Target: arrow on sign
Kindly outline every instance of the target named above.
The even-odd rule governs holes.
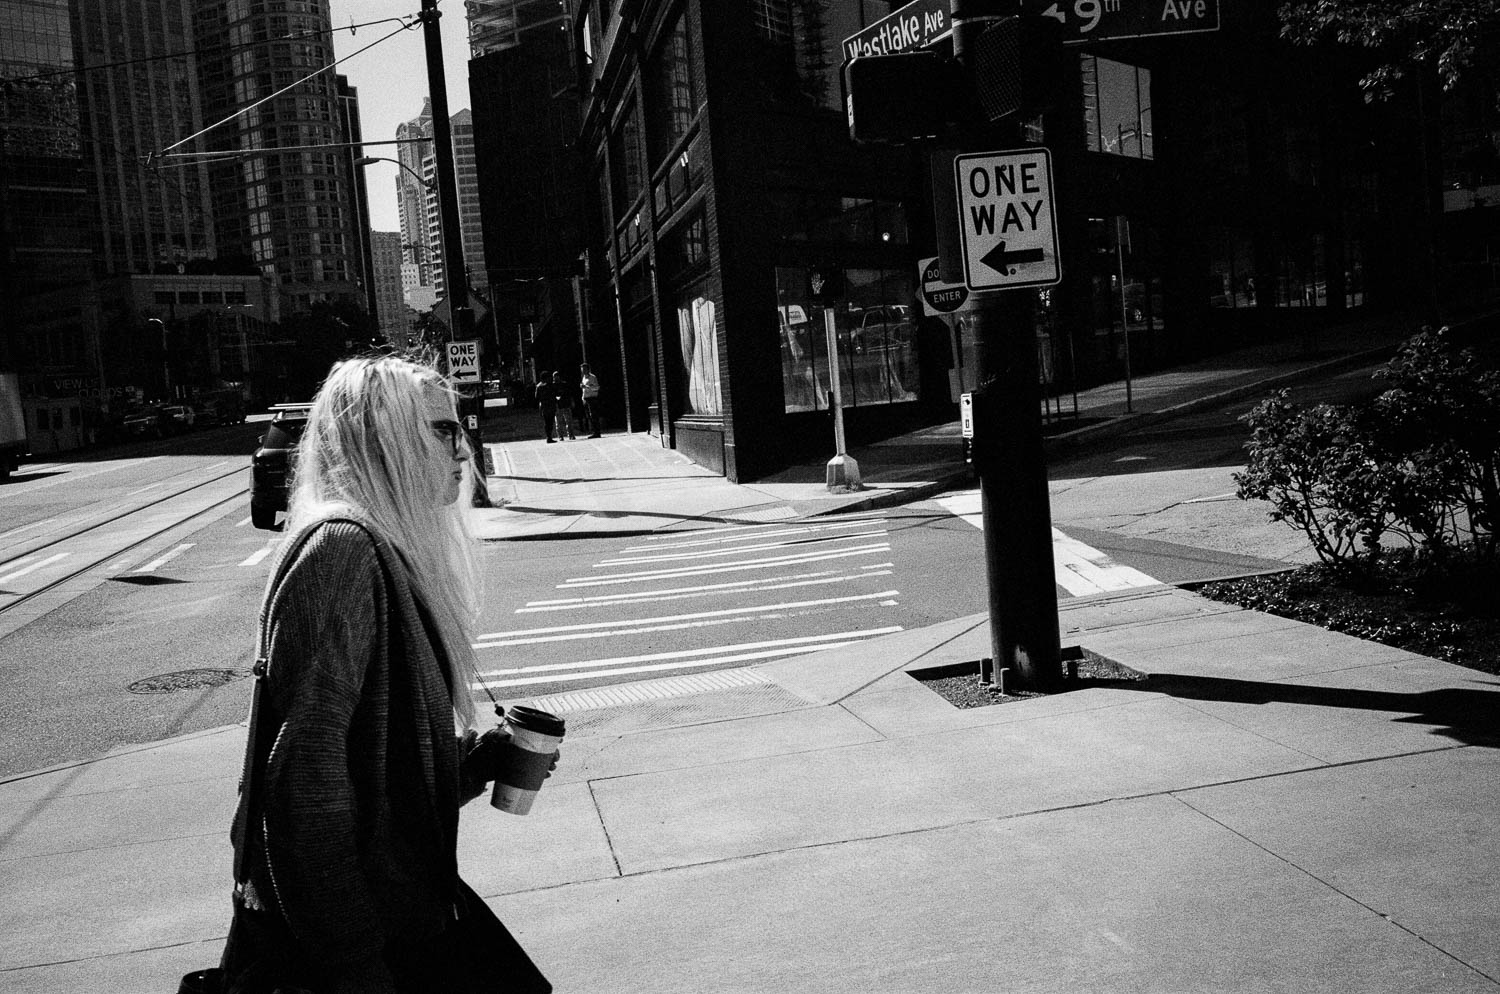
[[[1021,250],[1006,251],[1006,241],[1000,241],[997,245],[979,259],[983,264],[998,272],[1005,273],[1012,273],[1010,266],[1014,264],[1043,262],[1045,257],[1043,249],[1039,247]]]

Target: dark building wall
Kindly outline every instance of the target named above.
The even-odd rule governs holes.
[[[839,101],[837,41],[884,11],[851,2],[583,4],[573,24],[585,94],[583,137],[592,189],[601,191],[593,257],[611,291],[597,299],[617,315],[622,373],[628,381],[632,423],[735,479],[753,479],[810,454],[832,452],[821,304],[804,284],[813,269],[843,269],[848,285],[832,302],[840,343],[849,441],[857,443],[956,416],[945,377],[953,358],[941,320],[920,318],[916,261],[936,254],[931,181],[923,149],[852,145]],[[1274,7],[1229,4],[1218,33],[1107,42],[1065,49],[1066,82],[1052,110],[1018,128],[1021,143],[1052,148],[1063,267],[1062,283],[1037,293],[1037,346],[1053,396],[1256,341],[1310,334],[1331,323],[1400,314],[1430,285],[1436,199],[1431,104],[1424,143],[1421,105],[1411,92],[1386,105],[1367,107],[1356,87],[1361,68],[1347,51],[1301,50],[1280,40]],[[659,63],[680,11],[685,14],[696,100],[689,124],[663,145]],[[693,409],[692,323],[678,318],[699,299],[712,301],[719,407],[709,416]],[[878,358],[861,345],[872,322],[885,337]],[[679,155],[685,172],[680,199],[673,192]]]
[[[518,332],[536,336],[530,357],[536,370],[561,370],[574,381],[582,355],[572,281],[584,243],[582,234],[586,194],[577,160],[578,99],[566,32],[549,29],[523,32],[515,45],[470,60],[470,87],[485,265],[496,314],[497,346],[509,362],[514,362]],[[605,404],[618,406],[620,384],[607,365],[589,354],[605,387]],[[534,369],[525,363],[517,371],[524,380]]]

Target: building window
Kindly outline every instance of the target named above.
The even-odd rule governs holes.
[[[919,373],[915,337],[915,289],[913,275],[903,269],[852,268],[845,271],[846,296],[834,304],[836,353],[840,366],[841,394],[844,407],[870,406],[917,400]],[[824,308],[811,299],[806,269],[778,267],[776,271],[781,360],[783,368],[784,409],[787,413],[829,409],[831,391]]]
[[[1090,55],[1084,55],[1079,58],[1083,80],[1085,124],[1087,147],[1092,151],[1150,160],[1154,158],[1149,70]]]
[[[1206,228],[1210,278],[1209,301],[1211,307],[1233,309],[1256,306],[1253,243],[1247,232],[1238,228]]]
[[[651,158],[653,170],[674,147],[685,138],[697,113],[699,103],[690,56],[689,37],[685,15],[679,14],[675,24],[666,34],[648,70],[647,97],[650,124]]]
[[[632,103],[612,135],[610,154],[614,198],[617,213],[622,212],[632,204],[640,193],[643,185],[643,171],[639,107]]]
[[[758,33],[769,42],[780,45],[790,45],[793,40],[792,0],[753,0],[752,9],[753,26]]]

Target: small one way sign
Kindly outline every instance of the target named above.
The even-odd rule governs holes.
[[[998,152],[962,154],[954,159],[955,177],[966,286],[976,291],[1056,284],[1061,278],[1049,151],[1043,147]]]
[[[447,353],[450,379],[455,383],[480,382],[479,349],[479,341],[471,339],[454,341],[447,343]]]

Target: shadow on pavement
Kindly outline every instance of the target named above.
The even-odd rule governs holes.
[[[1170,674],[1154,674],[1145,682],[1124,685],[1181,699],[1256,704],[1282,703],[1400,713],[1399,722],[1439,726],[1432,731],[1467,745],[1500,747],[1500,691],[1454,688],[1414,693],[1362,690]],[[1500,683],[1488,682],[1489,686],[1500,688]]]

